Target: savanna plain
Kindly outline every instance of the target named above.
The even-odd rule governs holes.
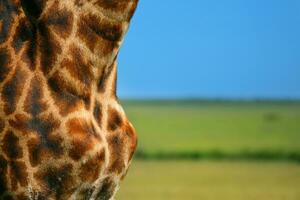
[[[243,200],[300,200],[300,102],[294,101],[205,101],[193,100],[171,101],[150,101],[124,101],[123,104],[126,112],[138,132],[139,140],[138,149],[130,170],[122,184],[116,199],[125,200],[154,200],[179,199],[196,200],[200,199],[213,200],[226,199]]]

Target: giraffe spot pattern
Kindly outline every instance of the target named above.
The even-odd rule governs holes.
[[[66,124],[67,130],[60,130],[61,126],[51,112],[46,114],[50,102],[45,95],[45,90],[49,91],[54,102],[63,117],[70,113],[83,108],[89,110],[99,124],[103,123],[101,101],[96,103],[94,109],[89,109],[91,102],[91,92],[89,86],[95,77],[91,69],[95,64],[90,62],[74,44],[67,54],[65,61],[60,65],[67,68],[71,76],[77,80],[76,85],[58,70],[46,81],[35,74],[31,80],[27,78],[28,73],[22,66],[11,66],[11,55],[4,49],[0,51],[0,83],[6,80],[1,91],[2,108],[6,115],[14,114],[3,120],[0,117],[0,131],[2,140],[0,144],[0,199],[29,200],[28,194],[24,192],[23,188],[27,188],[29,167],[22,160],[23,154],[28,156],[32,167],[36,167],[37,172],[32,181],[38,181],[39,188],[34,188],[32,197],[37,200],[56,199],[67,199],[81,183],[86,182],[90,187],[83,192],[82,197],[88,200],[93,192],[98,192],[97,200],[109,199],[113,196],[116,186],[115,180],[111,178],[105,179],[100,190],[96,190],[92,185],[102,171],[107,173],[104,168],[105,153],[103,148],[97,152],[93,151],[95,146],[99,147],[101,140],[90,119],[76,118],[78,121],[72,124],[73,129]],[[45,75],[48,75],[62,50],[60,42],[56,35],[62,40],[69,36],[72,30],[73,14],[64,8],[62,1],[54,1],[48,5],[52,7],[42,15],[46,0],[2,0],[0,4],[0,42],[10,37],[10,48],[19,53],[22,47],[21,63],[26,64],[33,74],[39,65]],[[114,22],[107,21],[88,12],[79,17],[79,31],[78,35],[89,47],[96,47],[101,56],[108,56],[119,47],[119,42],[124,33],[124,27]],[[129,138],[134,138],[130,132],[125,132],[126,120],[115,110],[109,120],[109,125],[101,128],[105,130],[109,127],[107,138],[112,159],[109,164],[110,172],[119,174],[125,167],[128,151]],[[116,13],[120,11],[120,15],[128,16],[128,4],[133,5],[134,0],[99,0],[97,5]],[[104,70],[98,85],[98,92],[107,87],[107,80],[111,75],[112,65]],[[62,164],[57,162],[67,151],[70,157],[76,161],[71,164]],[[59,131],[68,131],[70,138],[63,138]],[[26,17],[22,17],[15,21],[12,16],[20,15],[24,10]],[[17,103],[23,111],[15,113]],[[10,34],[12,25],[16,26],[16,32]],[[19,150],[20,144],[25,144],[26,148]],[[20,98],[23,93],[24,101],[20,105]],[[26,94],[23,87],[27,80],[26,89]],[[23,153],[24,149],[29,150],[28,154]],[[73,172],[75,163],[77,172]],[[20,10],[19,1],[23,5]],[[26,143],[20,138],[26,138]],[[70,145],[65,141],[70,139]],[[84,163],[79,160],[84,157]],[[6,81],[7,75],[11,77]],[[106,16],[110,13],[105,11]],[[38,55],[42,56],[38,60]]]
[[[119,130],[123,124],[123,121],[120,115],[115,109],[111,108],[109,108],[108,113],[109,117],[107,126],[107,130],[111,131],[111,133],[109,134],[107,139],[109,147],[110,157],[109,172],[112,172],[121,173],[122,171],[125,167],[124,156],[125,150],[126,150],[124,145],[123,136]]]
[[[0,198],[1,196],[5,191],[6,193],[7,187],[7,180],[6,176],[7,172],[8,164],[4,157],[0,155]]]
[[[82,189],[79,193],[79,199],[86,200],[90,200],[92,195],[95,190],[95,187],[89,187]]]
[[[3,100],[5,104],[4,106],[4,110],[6,114],[10,114],[14,112],[16,108],[16,105],[21,95],[22,91],[24,87],[24,83],[27,73],[26,75],[25,71],[20,68],[16,68],[12,78],[5,84],[1,93],[2,95],[2,100]]]
[[[113,68],[115,64],[116,63],[112,62],[114,63],[107,68],[108,69],[104,68],[101,76],[97,84],[98,93],[99,92],[104,92],[106,87],[107,81],[110,76],[112,73]]]
[[[12,46],[17,53],[22,46],[24,42],[29,40],[32,36],[32,34],[28,24],[27,25],[27,21],[23,18],[24,19],[21,19],[18,25],[14,35],[13,38]]]
[[[97,134],[92,124],[84,119],[82,118],[73,118],[68,121],[67,124],[68,129],[68,133],[72,139],[72,147],[69,152],[69,156],[73,159],[75,160],[79,160],[87,151],[92,149],[97,142],[99,143],[101,140],[100,136]]]
[[[30,114],[35,117],[42,112],[44,112],[48,107],[48,106],[44,100],[43,97],[43,87],[44,85],[40,79],[41,78],[36,76],[32,78],[28,92],[27,96],[24,103],[24,110],[29,114]]]
[[[21,55],[21,59],[25,64],[26,62],[26,66],[31,70],[35,70],[36,68],[36,64],[37,46],[37,33],[36,29],[32,29],[30,41],[29,39],[25,47],[25,49]]]
[[[124,11],[128,5],[128,1],[129,2],[133,0],[97,0],[95,4],[101,7],[108,9],[120,11]]]
[[[111,131],[114,131],[121,126],[123,122],[122,118],[119,113],[115,109],[111,108],[109,108],[109,117],[107,127],[108,125],[107,129]]]
[[[65,67],[72,76],[76,79],[80,81],[83,83],[86,90],[89,90],[90,85],[94,78],[93,75],[92,68],[92,64],[84,61],[81,50],[74,45],[71,45],[70,48],[70,54],[72,59],[66,59],[62,61],[62,67]]]
[[[65,9],[59,10],[58,5],[56,2],[53,7],[47,12],[48,15],[42,20],[43,22],[44,23],[51,27],[54,31],[64,39],[68,37],[71,33],[72,32],[73,18],[72,12],[69,11]]]
[[[9,163],[10,176],[11,182],[11,186],[13,190],[17,190],[18,188],[18,183],[23,187],[27,186],[28,182],[28,174],[26,170],[26,166],[24,162],[20,161],[12,161],[10,162]]]
[[[23,152],[21,146],[19,144],[19,139],[13,132],[9,131],[5,134],[2,146],[2,150],[6,155],[9,159],[14,159],[21,158],[23,156]]]
[[[86,109],[89,109],[90,103],[90,90],[80,91],[76,87],[69,84],[68,83],[64,78],[60,76],[59,72],[57,72],[48,80],[48,84],[54,100],[57,106],[60,110],[60,114],[64,116],[81,108],[85,106]]]
[[[59,2],[57,1],[56,0],[54,4],[45,17],[44,15],[38,22],[37,27],[36,27],[40,37],[39,45],[41,52],[41,66],[44,73],[47,74],[50,72],[53,67],[54,63],[57,59],[57,55],[61,53],[62,51],[61,46],[51,31],[51,25],[57,32],[57,28],[61,25],[58,23],[62,23],[63,19],[60,22],[58,18],[61,18],[59,8]]]
[[[58,167],[54,166],[50,166],[45,169],[40,170],[34,175],[35,177],[40,183],[43,188],[42,196],[43,196],[47,197],[44,199],[50,199],[54,198],[57,200],[61,200],[68,199],[66,193],[70,192],[75,189],[74,188],[75,183],[74,178],[72,175],[73,171],[73,166],[70,164],[65,164],[65,165]]]
[[[82,19],[90,30],[91,30],[97,35],[105,40],[113,42],[116,42],[120,40],[123,33],[122,26],[121,24],[114,24],[98,17],[93,15],[86,15]]]
[[[105,159],[105,155],[104,151],[102,151],[97,153],[95,154],[97,155],[92,156],[89,160],[80,167],[80,172],[79,174],[80,178],[84,181],[91,182],[91,183],[95,181],[99,176],[102,165],[103,166]]]
[[[117,41],[121,38],[122,33],[119,25],[114,25],[109,22],[104,22],[104,20],[98,17],[91,15],[85,15],[80,18],[78,25],[79,27],[78,35],[86,44],[93,52],[96,44],[98,44],[100,50],[104,57],[105,56],[106,56],[112,52],[117,45]],[[110,30],[105,30],[105,28],[107,28]]]
[[[119,174],[122,172],[125,167],[124,157],[126,149],[125,148],[124,149],[125,145],[122,139],[123,139],[118,133],[114,133],[110,136],[109,136],[107,140],[108,140],[110,155],[110,162],[108,170],[109,172],[113,172]]]
[[[46,141],[40,138],[36,138],[29,140],[27,144],[28,146],[30,157],[29,155],[30,161],[32,166],[36,166],[44,161],[45,161],[50,158],[59,158],[63,154],[63,150],[62,145],[63,140],[60,136],[49,135]]]
[[[5,127],[5,122],[0,116],[0,135],[2,133]]]
[[[137,5],[138,0],[99,0],[95,2],[95,4],[105,9],[108,9],[117,12],[122,13],[128,6],[130,2],[132,5],[129,12],[127,16],[127,20],[130,20],[133,15]]]
[[[9,37],[10,32],[13,24],[13,14],[17,12],[17,6],[11,1],[6,0],[2,0],[1,2],[0,0],[0,19],[2,26],[1,24],[0,35],[0,43],[2,43],[6,41]]]
[[[48,85],[50,89],[51,93],[56,105],[59,109],[61,115],[65,116],[70,113],[80,109],[82,106],[83,108],[84,103],[80,98],[73,94],[69,92],[62,89],[60,88],[64,88],[66,83],[65,82],[59,75],[57,72],[48,80]]]
[[[136,149],[137,145],[137,135],[135,130],[129,122],[127,122],[122,129],[123,134],[125,138],[124,140],[128,147],[129,152],[128,163],[131,160]]]
[[[97,122],[99,127],[101,127],[102,121],[102,106],[97,100],[95,103],[95,108],[94,106],[93,112],[94,118],[95,118]]]
[[[137,144],[137,140],[135,131],[128,121],[124,121],[116,110],[112,108],[109,108],[108,112],[109,116],[107,127],[107,129],[111,131],[111,133],[107,136],[107,140],[109,145],[110,158],[109,170],[110,172],[121,173],[125,167],[125,163],[130,161],[136,148]],[[125,155],[126,155],[129,154],[128,156],[128,160],[125,160]]]
[[[32,1],[24,0],[20,0],[21,2],[21,4],[25,13],[28,17],[33,22],[39,18],[41,14],[47,0],[30,0]]]
[[[10,68],[9,66],[10,62],[10,56],[7,51],[6,49],[1,49],[0,47],[0,83],[4,81],[4,80],[7,76],[9,72]]]
[[[40,117],[27,117],[27,116],[19,114],[15,116],[15,120],[10,120],[9,122],[11,126],[20,131],[25,135],[34,134],[34,138],[30,139],[27,144],[29,151],[29,156],[32,167],[39,165],[43,160],[45,160],[50,157],[54,157],[59,158],[63,154],[62,139],[58,134],[54,134],[54,131],[57,130],[60,125],[60,122],[54,119],[52,115]]]
[[[56,44],[55,46],[55,40],[53,43],[53,39],[49,33],[48,29],[44,25],[44,23],[39,22],[39,18],[45,5],[47,0],[33,0],[29,1],[25,0],[20,0],[24,13],[26,16],[26,24],[29,23],[28,27],[29,31],[26,31],[26,28],[24,28],[24,32],[27,33],[29,39],[27,43],[21,59],[25,62],[30,70],[35,70],[37,65],[36,61],[38,46],[39,45],[44,52],[48,53],[50,57],[48,58],[43,55],[42,60],[43,67],[46,72],[49,66],[46,66],[55,58],[55,54],[52,52],[55,50],[59,51],[60,50]],[[48,51],[45,47],[47,44],[51,45]],[[18,36],[20,34],[17,32]],[[37,39],[40,38],[40,40]]]
[[[62,52],[61,47],[61,46],[57,40],[55,38],[53,34],[49,28],[46,23],[40,22],[38,25],[38,27],[40,38],[41,61],[41,66],[44,73],[47,74],[51,71],[57,58],[57,55],[61,53]]]
[[[95,199],[98,200],[107,200],[111,199],[112,195],[113,196],[115,189],[117,186],[114,181],[110,178],[106,178],[103,182],[102,186],[98,193],[97,194]]]

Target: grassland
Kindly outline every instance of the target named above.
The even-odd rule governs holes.
[[[187,102],[173,101],[126,101],[123,103],[126,112],[136,128],[139,136],[139,143],[138,150],[144,154],[149,156],[166,154],[167,156],[176,154],[180,155],[193,154],[200,155],[216,156],[235,157],[239,158],[244,156],[248,157],[265,156],[276,159],[282,157],[296,159],[300,158],[300,102],[227,102],[191,101]]]
[[[197,200],[201,199],[210,200],[300,200],[300,102],[254,102],[184,101],[127,101],[123,103],[126,112],[137,130],[139,138],[138,153],[117,197],[121,200]]]
[[[135,161],[126,179],[122,184],[116,199],[125,200],[197,200],[201,199],[210,200],[264,200],[268,199],[273,200],[300,200],[300,167],[297,163],[267,162],[232,162],[216,161],[218,162],[204,161],[199,162],[191,161],[164,161],[160,162],[156,161]]]

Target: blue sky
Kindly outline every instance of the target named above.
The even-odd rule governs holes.
[[[163,0],[141,0],[119,55],[118,78],[118,95],[122,98],[185,98],[189,97],[220,98],[300,98],[300,0],[191,0],[185,1]]]

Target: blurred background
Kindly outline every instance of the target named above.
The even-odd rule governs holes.
[[[141,0],[133,19],[119,56],[118,93],[127,114],[137,130],[139,138],[139,146],[130,170],[120,189],[117,199],[128,200],[154,200],[179,199],[196,200],[200,199],[211,200],[229,199],[240,200],[300,200],[300,36],[300,0],[283,0],[191,0],[187,1],[159,0]]]

